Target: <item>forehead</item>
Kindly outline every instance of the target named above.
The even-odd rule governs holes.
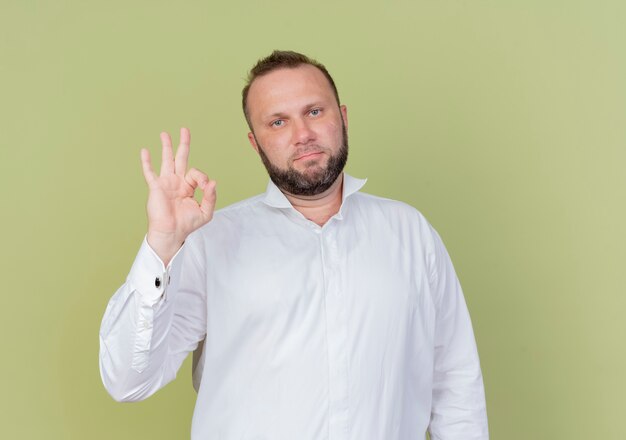
[[[295,68],[282,68],[271,72],[255,79],[249,89],[247,103],[249,112],[251,117],[262,117],[267,114],[292,110],[304,105],[329,101],[334,103],[335,99],[334,93],[329,81],[319,69],[310,65],[302,65]]]

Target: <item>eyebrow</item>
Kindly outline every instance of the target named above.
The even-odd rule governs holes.
[[[282,112],[276,112],[272,114],[267,116],[266,115],[266,119],[272,119],[278,117],[278,118],[282,118],[287,116],[287,114]],[[318,101],[316,101],[303,106],[303,109],[309,109],[313,107],[316,107],[323,106],[322,102]]]

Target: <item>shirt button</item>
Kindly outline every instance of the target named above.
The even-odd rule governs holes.
[[[161,285],[161,279],[158,277],[156,277],[155,280],[155,287],[159,288]]]

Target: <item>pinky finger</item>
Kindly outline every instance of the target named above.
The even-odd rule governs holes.
[[[148,150],[142,147],[141,152],[141,158],[143,174],[146,181],[149,184],[155,180],[156,180],[156,175],[153,170],[151,164],[150,154]]]

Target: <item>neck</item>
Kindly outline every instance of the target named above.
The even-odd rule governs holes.
[[[343,179],[343,173],[341,173],[334,183],[324,192],[314,196],[303,196],[293,195],[283,191],[286,197],[295,209],[303,215],[307,219],[314,222],[320,226],[322,226],[334,215],[339,211],[342,201]]]

